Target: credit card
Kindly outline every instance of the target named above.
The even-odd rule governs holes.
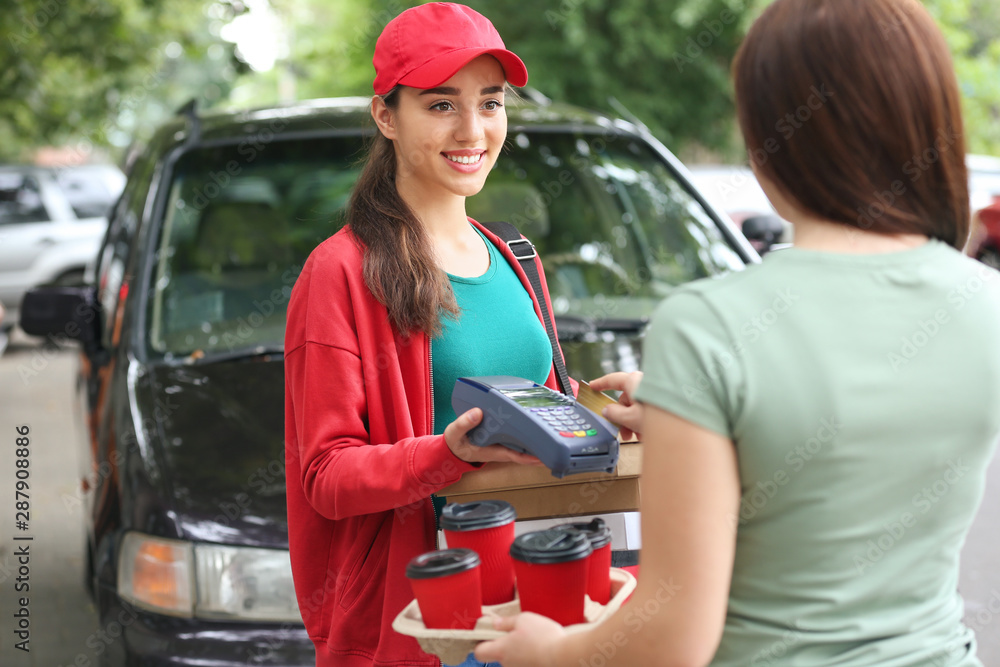
[[[607,405],[617,403],[616,399],[602,392],[592,389],[586,381],[579,380],[579,388],[577,398],[577,402],[597,414],[602,416],[601,411]],[[623,440],[619,432],[619,442],[638,442],[638,439],[633,435],[630,440]],[[621,425],[611,420],[607,420],[620,429]]]
[[[607,405],[617,403],[615,399],[602,392],[592,389],[586,381],[579,380],[579,388],[577,398],[577,402],[594,412],[600,415],[603,408]]]

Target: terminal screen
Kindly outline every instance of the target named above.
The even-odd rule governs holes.
[[[511,399],[519,405],[526,408],[549,407],[562,406],[565,402],[560,395],[544,387],[534,387],[526,389],[500,389],[499,391]]]

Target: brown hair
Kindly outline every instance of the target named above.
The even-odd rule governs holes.
[[[751,160],[760,173],[805,211],[831,221],[883,233],[919,233],[942,240],[959,249],[965,244],[969,231],[969,206],[964,134],[957,81],[945,39],[929,14],[916,0],[777,0],[757,19],[737,53],[732,66],[739,122]]]
[[[368,151],[368,155],[348,203],[347,223],[363,248],[363,277],[372,294],[387,308],[390,322],[403,336],[419,330],[432,337],[440,332],[440,313],[458,316],[459,310],[445,272],[438,267],[427,235],[420,221],[398,194],[395,182],[397,164],[394,143],[376,130]],[[391,111],[398,108],[398,86],[382,97]]]

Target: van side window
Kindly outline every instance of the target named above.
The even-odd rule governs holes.
[[[51,219],[49,214],[44,205],[38,180],[32,175],[13,172],[0,173],[0,225],[22,223],[45,222]]]
[[[102,314],[102,345],[109,350],[117,344],[117,322],[121,297],[128,284],[126,273],[130,253],[146,201],[153,172],[154,161],[146,159],[138,162],[122,196],[112,211],[106,240],[101,249],[96,271],[97,295]]]

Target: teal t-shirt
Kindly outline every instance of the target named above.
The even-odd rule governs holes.
[[[889,254],[859,255],[788,249],[769,254],[763,263],[720,279],[699,281],[677,289],[656,310],[644,344],[644,376],[636,398],[731,438],[737,450],[742,490],[735,559],[726,623],[712,666],[976,667],[974,634],[962,624],[963,602],[957,591],[960,550],[984,492],[986,466],[994,454],[1000,425],[1000,274],[936,240],[916,248]]]
[[[533,302],[517,275],[494,245],[479,233],[489,251],[490,265],[483,275],[471,278],[448,275],[461,315],[457,318],[442,318],[442,333],[431,341],[434,405],[434,434],[440,434],[457,417],[450,402],[452,391],[457,377],[497,375],[508,375],[525,378],[541,384],[548,378],[552,363],[552,348],[544,328],[535,313]]]

